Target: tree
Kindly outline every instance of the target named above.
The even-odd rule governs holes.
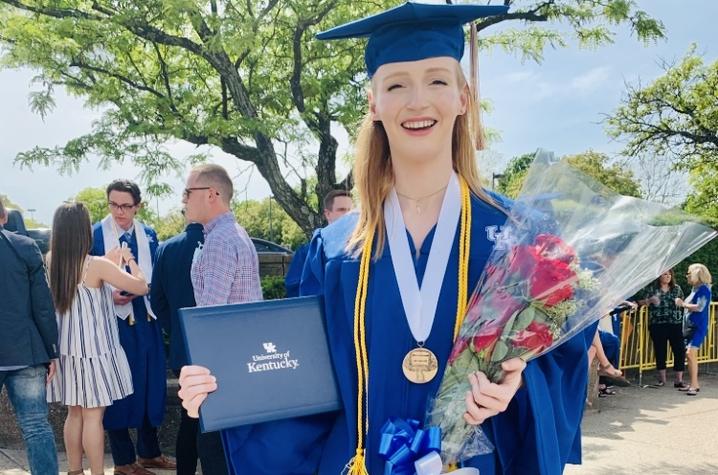
[[[89,187],[83,189],[76,194],[74,198],[75,201],[83,203],[87,208],[89,212],[91,221],[93,223],[99,222],[109,213],[105,189],[98,187]]]
[[[633,173],[617,164],[611,164],[608,155],[592,151],[588,151],[584,153],[562,157],[574,167],[615,192],[626,196],[641,197],[640,185],[634,180]],[[534,154],[525,154],[514,158],[509,163],[498,184],[498,191],[514,198],[518,196],[529,169],[534,158]]]
[[[666,178],[672,175],[675,179],[676,171],[687,172],[692,189],[683,205],[686,210],[704,218],[714,225],[718,225],[718,103],[718,61],[705,65],[694,44],[681,61],[674,65],[663,63],[664,74],[646,87],[628,85],[623,104],[606,120],[609,135],[627,141],[623,154],[639,161],[658,161],[663,163]]]
[[[261,201],[249,200],[233,204],[233,211],[238,221],[247,231],[250,236],[275,242],[291,249],[295,249],[307,240],[306,235],[280,206],[271,198],[267,198]]]
[[[689,179],[693,187],[693,191],[688,196],[683,207],[687,211],[703,218],[715,228],[718,228],[718,167],[702,164],[691,170]]]
[[[497,191],[510,197],[514,198],[518,196],[526,176],[535,156],[532,152],[518,156],[511,159],[502,175],[500,177],[497,184]]]
[[[674,65],[663,63],[665,74],[646,87],[627,85],[627,92],[620,107],[606,119],[609,134],[615,138],[625,140],[626,144],[623,154],[630,157],[669,157],[677,167],[686,170],[702,165],[718,167],[718,85],[718,61],[706,66],[701,57],[696,54],[694,44],[679,63]]]
[[[173,210],[166,215],[161,217],[156,217],[153,221],[148,222],[155,230],[160,241],[166,240],[184,231],[187,223],[183,215],[180,210]]]
[[[128,159],[142,166],[151,193],[169,192],[168,186],[160,181],[167,172],[181,168],[184,161],[170,155],[162,146],[169,140],[182,140],[198,146],[210,145],[256,167],[268,183],[277,202],[308,236],[322,221],[320,206],[311,206],[312,195],[317,203],[331,188],[350,188],[351,176],[336,177],[338,143],[331,130],[332,123],[340,125],[352,135],[365,107],[363,55],[359,41],[319,42],[312,38],[318,31],[398,3],[394,0],[249,0],[239,3],[228,0],[154,0],[122,2],[107,0],[0,0],[0,41],[5,51],[4,66],[39,69],[39,89],[31,94],[31,107],[44,117],[54,108],[53,91],[57,86],[85,99],[89,106],[102,107],[103,115],[90,133],[53,148],[36,147],[15,157],[21,165],[53,165],[70,172],[91,157],[99,157],[101,165]],[[505,30],[493,36],[482,33],[484,47],[496,45],[539,62],[546,47],[566,47],[567,37],[548,27],[534,25],[568,24],[581,45],[595,46],[612,41],[611,25],[628,24],[639,39],[646,41],[663,37],[663,25],[639,9],[632,0],[504,0],[512,8],[509,13],[478,22],[480,32],[500,23],[525,23],[521,30]],[[316,186],[309,188],[306,175],[316,177]]]

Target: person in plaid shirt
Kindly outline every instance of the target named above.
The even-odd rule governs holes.
[[[191,268],[191,280],[197,306],[228,304],[262,300],[258,259],[254,246],[244,228],[239,225],[230,209],[230,204],[233,194],[233,184],[225,169],[219,165],[205,164],[192,169],[187,179],[182,201],[185,208],[185,216],[188,221],[200,223],[204,226],[204,246],[195,250]],[[198,451],[204,472],[219,475],[228,474],[219,431],[198,435]]]
[[[203,223],[205,238],[204,246],[196,252],[192,262],[191,277],[197,306],[237,303],[262,300],[258,259],[255,249],[247,233],[237,222],[230,208],[233,191],[232,181],[224,168],[213,164],[206,164],[195,168],[190,172],[183,195],[183,200],[187,221]]]

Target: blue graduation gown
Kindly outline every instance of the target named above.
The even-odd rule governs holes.
[[[132,375],[134,390],[133,394],[121,400],[116,401],[105,410],[103,422],[105,429],[110,430],[122,429],[131,427],[136,428],[142,426],[145,415],[153,427],[160,427],[164,414],[166,395],[166,365],[160,324],[153,320],[148,323],[146,306],[143,298],[137,297],[132,302],[135,325],[129,326],[129,320],[118,320],[120,342],[126,354]],[[93,246],[90,254],[101,256],[105,254],[104,240],[101,223],[96,223],[93,227]],[[145,225],[145,230],[149,243],[151,256],[154,262],[158,244],[156,232]],[[127,245],[139,262],[140,257],[137,251],[136,229]],[[125,237],[121,236],[119,242],[125,242]]]
[[[354,454],[356,441],[356,367],[352,333],[354,302],[360,262],[344,253],[345,240],[356,222],[356,215],[348,215],[320,232],[312,241],[302,285],[316,286],[319,282],[325,298],[328,338],[344,410],[336,414],[301,418],[227,430],[223,433],[230,470],[237,474],[313,474],[338,474]],[[559,474],[566,462],[580,462],[580,421],[583,411],[587,378],[586,346],[591,340],[583,333],[550,353],[529,363],[523,375],[524,382],[506,411],[486,421],[482,426],[497,448],[495,452],[469,460],[465,465],[479,468],[482,475],[501,474]],[[428,401],[437,393],[440,377],[424,385],[413,384],[404,377],[401,366],[407,352],[416,347],[405,317],[387,243],[381,258],[371,263],[366,314],[367,343],[369,356],[369,433],[366,441],[367,467],[370,474],[383,474],[384,463],[377,454],[381,427],[390,417],[411,418],[423,421]],[[457,300],[458,232],[454,240],[431,334],[425,346],[433,351],[439,361],[439,375],[443,373],[452,345]],[[491,239],[505,222],[506,215],[472,197],[472,237],[469,261],[469,290],[475,286],[494,244]],[[415,265],[418,278],[422,280],[434,234],[433,229],[423,243]]]
[[[300,284],[303,270],[309,248],[309,243],[305,243],[297,248],[293,255],[289,268],[285,277],[285,291],[287,298],[298,297],[299,295]]]
[[[168,334],[170,338],[169,353],[169,367],[177,371],[183,366],[188,364],[186,348],[179,325],[178,309],[196,306],[190,272],[194,253],[200,243],[204,242],[203,225],[196,223],[187,225],[185,231],[169,239],[161,244],[157,251],[153,272],[150,296],[152,308],[163,328]]]

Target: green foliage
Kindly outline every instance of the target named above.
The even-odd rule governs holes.
[[[622,105],[607,119],[607,130],[612,137],[627,141],[623,154],[631,157],[650,156],[672,156],[678,167],[688,170],[701,165],[710,165],[718,168],[718,114],[715,107],[718,102],[718,61],[708,66],[695,52],[697,46],[693,45],[679,63],[674,65],[664,64],[665,74],[647,86],[629,86]]]
[[[532,152],[529,154],[525,154],[515,157],[510,161],[497,184],[497,191],[511,198],[516,198],[519,194],[526,176],[535,156]]]
[[[269,197],[261,201],[251,200],[233,204],[233,211],[238,221],[247,231],[250,236],[272,241],[294,250],[300,245],[307,241],[308,237],[276,202]]]
[[[689,265],[695,263],[701,263],[707,267],[711,273],[714,283],[718,278],[718,239],[714,239],[702,248],[697,251],[679,264],[673,269],[676,277],[676,281],[683,289],[686,293],[690,292],[690,285],[688,284],[685,276]],[[713,300],[718,302],[718,292],[713,291]]]
[[[689,179],[693,189],[687,198],[684,205],[684,209],[703,218],[715,228],[718,228],[718,163],[714,166],[706,164],[700,164],[691,170]]]
[[[666,157],[676,169],[688,171],[692,189],[683,206],[684,210],[697,216],[713,227],[718,228],[718,124],[718,61],[707,65],[696,52],[697,47],[693,45],[682,59],[675,64],[663,64],[664,74],[646,86],[629,86],[622,104],[606,121],[609,134],[613,137],[625,141],[624,155],[638,159],[650,159],[654,157]],[[678,281],[687,289],[684,275],[689,263],[704,263],[714,275],[718,272],[718,242],[714,240],[678,265],[675,270]]]
[[[283,276],[270,275],[261,278],[261,284],[263,296],[265,300],[281,299],[286,297],[286,291]]]
[[[613,191],[626,196],[641,197],[640,185],[635,181],[632,172],[616,164],[611,165],[609,157],[604,154],[592,151],[584,152],[586,153],[562,157],[576,169],[589,176]],[[529,169],[534,158],[534,154],[525,154],[512,158],[497,185],[497,191],[513,198],[518,196]]]
[[[54,166],[64,173],[71,173],[92,157],[99,157],[99,166],[132,161],[144,170],[143,178],[150,192],[161,194],[170,191],[163,178],[195,158],[172,157],[161,145],[170,140],[182,140],[198,146],[210,146],[255,165],[286,212],[307,235],[322,222],[321,210],[310,205],[334,187],[351,188],[336,175],[337,141],[332,135],[331,124],[340,124],[352,136],[366,107],[363,41],[315,41],[313,35],[322,30],[396,4],[396,0],[248,0],[240,4],[179,0],[119,2],[87,0],[0,0],[0,45],[4,53],[0,67],[39,70],[30,99],[31,108],[44,117],[54,109],[53,92],[60,86],[104,113],[87,134],[55,147],[36,147],[15,157],[20,166]],[[483,47],[497,46],[539,62],[545,49],[567,46],[568,40],[551,26],[568,23],[580,45],[593,47],[613,41],[611,28],[628,24],[639,39],[646,41],[663,37],[663,25],[636,7],[632,0],[528,0],[511,2],[511,13],[479,22]],[[520,30],[506,29],[492,37],[491,26],[505,22],[521,24]],[[292,189],[286,176],[298,177],[300,185]],[[307,177],[315,175],[317,186],[308,186]]]
[[[95,223],[100,221],[109,213],[105,188],[97,187],[89,187],[83,189],[75,195],[74,200],[82,203],[87,207],[90,214],[91,223]]]
[[[146,222],[151,225],[156,232],[159,240],[162,241],[166,240],[184,231],[186,226],[186,222],[180,210],[174,210],[164,216],[160,217],[155,217],[150,221]]]
[[[640,185],[634,179],[633,172],[624,168],[617,164],[609,164],[610,160],[608,156],[599,152],[589,151],[584,153],[570,156],[563,157],[570,164],[583,173],[591,177],[611,190],[625,196],[641,197]]]

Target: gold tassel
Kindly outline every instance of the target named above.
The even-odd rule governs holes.
[[[474,98],[476,106],[472,117],[475,130],[475,146],[476,150],[481,150],[485,149],[485,138],[481,116],[481,106],[479,88],[478,63],[478,27],[476,22],[471,22],[470,27],[470,88]]]
[[[356,455],[351,459],[347,465],[346,472],[344,472],[348,475],[368,475],[365,460],[365,453],[364,449],[357,448]]]

